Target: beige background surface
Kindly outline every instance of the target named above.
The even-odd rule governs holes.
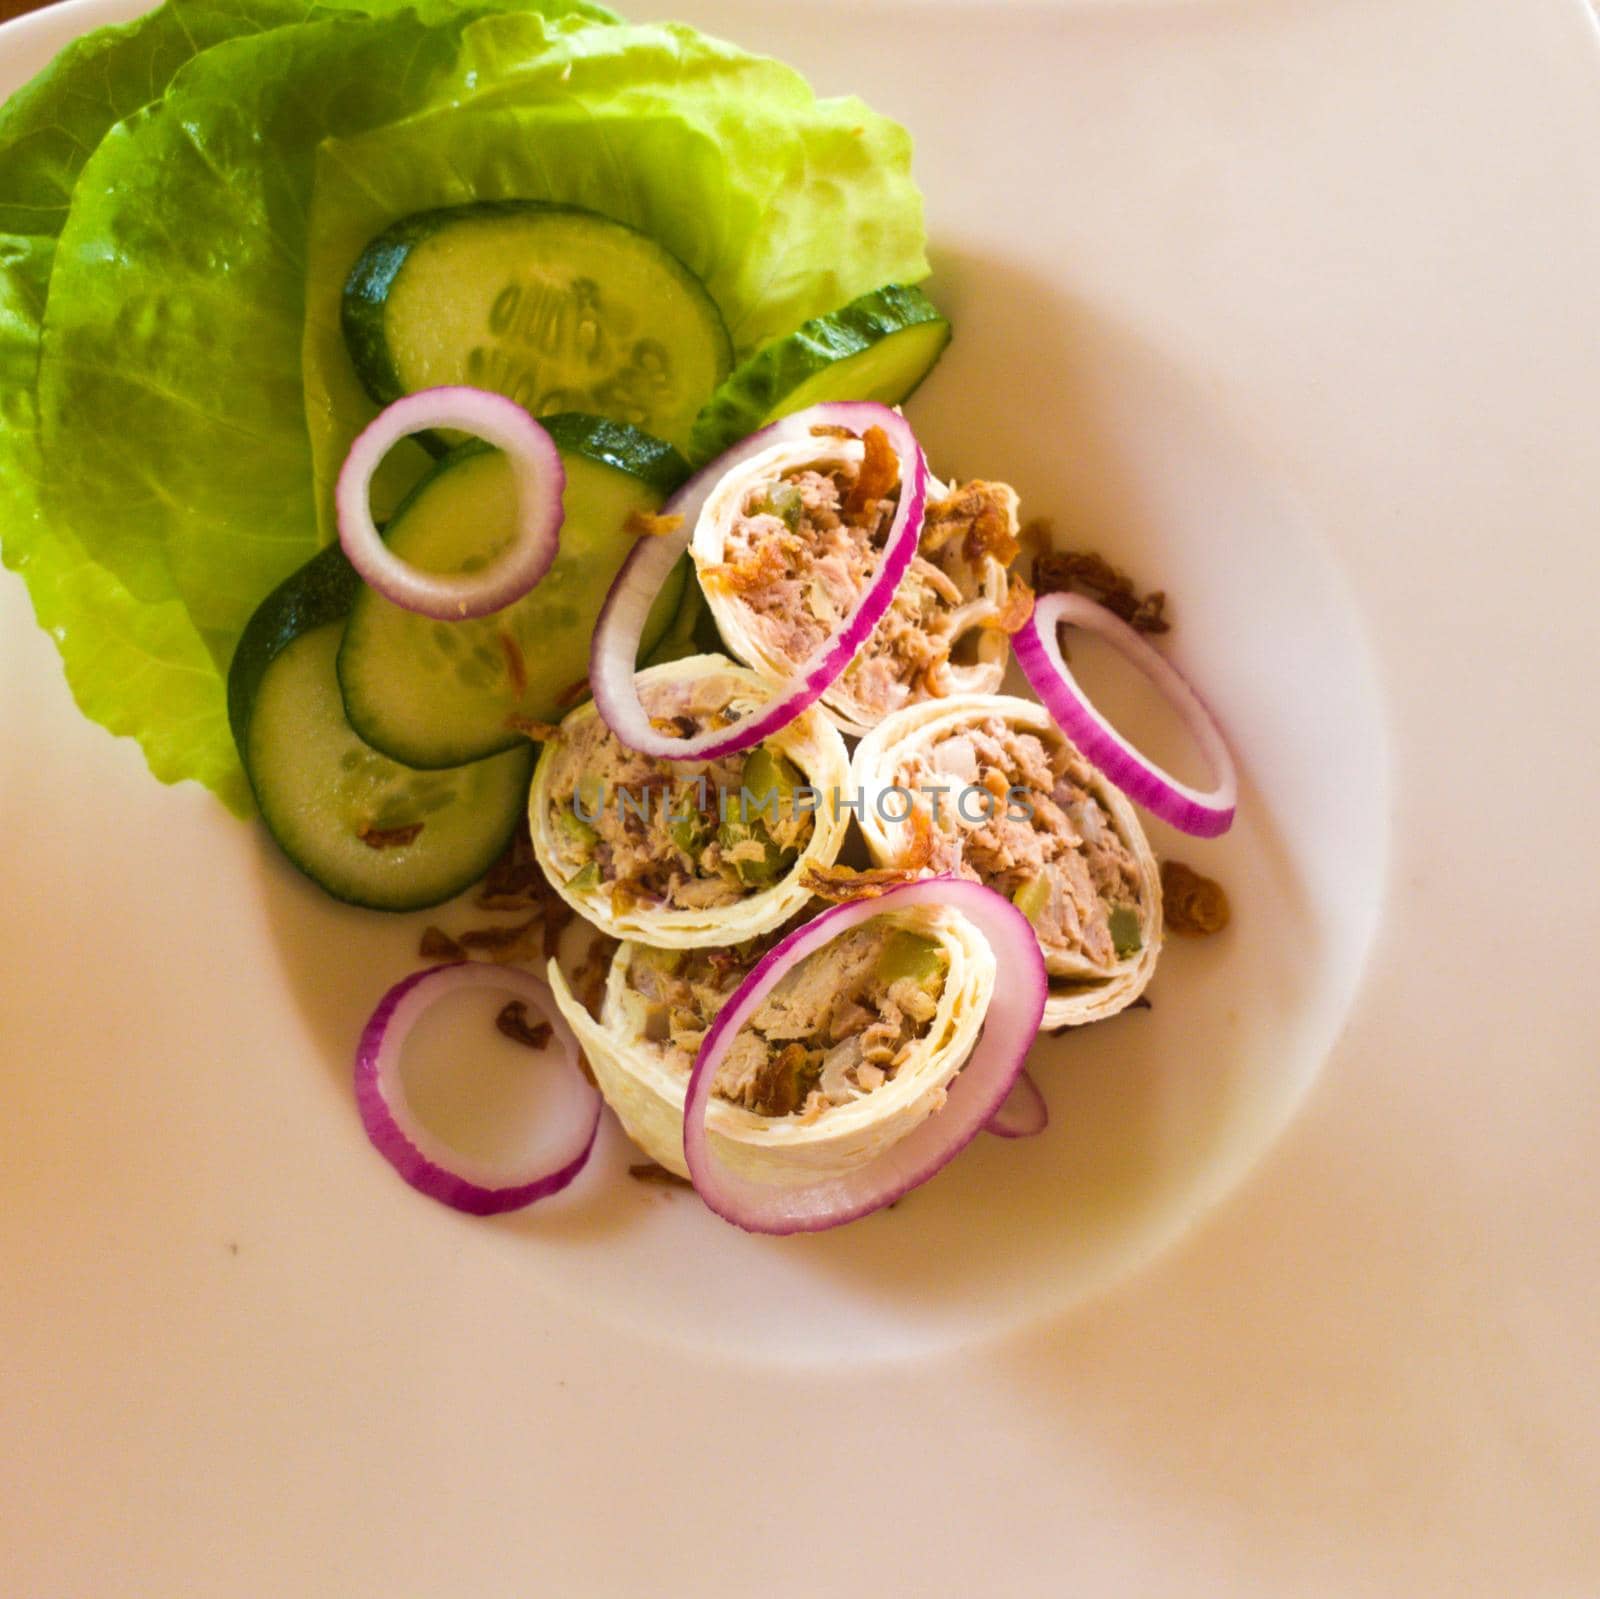
[[[1382,654],[1397,747],[1396,845],[1383,933],[1361,1000],[1307,1108],[1264,1164],[1174,1252],[1083,1312],[929,1362],[810,1378],[651,1347],[600,1324],[579,1328],[512,1283],[520,1240],[498,1231],[460,1241],[426,1218],[405,1238],[373,1224],[333,1082],[282,1087],[229,1075],[226,995],[189,1002],[161,977],[175,966],[227,983],[261,940],[226,888],[253,870],[246,842],[198,796],[157,792],[131,753],[80,724],[9,580],[6,715],[29,760],[0,768],[5,818],[50,818],[2,863],[10,901],[51,911],[0,922],[0,971],[28,969],[42,937],[61,947],[20,1008],[6,989],[6,1060],[37,1062],[1,1112],[78,1117],[54,1165],[25,1127],[1,1168],[0,1567],[17,1593],[418,1595],[972,1593],[1408,1599],[1588,1599],[1600,1589],[1599,1039],[1590,969],[1600,938],[1593,809],[1600,782],[1593,610],[1600,386],[1600,98],[1593,31],[1566,0],[1321,0],[1254,6],[1128,3],[1068,8],[1095,64],[1061,88],[1062,122],[1084,146],[1170,156],[1173,205],[1145,216],[1095,195],[1081,264],[1160,317],[1163,345],[1260,421],[1262,446],[1337,543]],[[112,792],[137,869],[81,910],[61,907]],[[803,1552],[738,1514],[752,1487],[801,1523]],[[183,1103],[163,1100],[164,1032],[203,1065]],[[765,48],[799,55],[806,32],[791,9],[760,27]],[[1220,106],[1202,149],[1177,140],[1185,106]],[[323,1205],[283,1183],[275,1163],[293,1148]],[[717,4],[662,6],[751,39]],[[988,21],[951,47],[964,73],[991,40]],[[1202,201],[1237,202],[1234,232],[1207,231]],[[1303,292],[1257,287],[1264,250]],[[175,1129],[223,1135],[171,1154]],[[297,1041],[263,1012],[268,1040]]]

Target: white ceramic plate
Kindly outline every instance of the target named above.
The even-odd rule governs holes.
[[[472,1223],[413,1196],[365,1146],[347,1092],[349,1049],[375,995],[413,963],[415,928],[331,906],[202,793],[154,785],[134,750],[78,719],[17,581],[0,582],[0,904],[0,1413],[5,1589],[22,1594],[1028,1593],[1581,1593],[1598,1587],[1594,1275],[1600,1268],[1600,1029],[1580,974],[1600,945],[1591,808],[1600,780],[1594,624],[1600,409],[1600,86],[1592,21],[1577,0],[997,5],[764,6],[715,0],[676,13],[802,66],[825,91],[858,90],[912,127],[953,349],[913,408],[936,468],[1008,478],[1075,543],[1097,545],[1174,596],[1174,650],[1222,714],[1246,776],[1241,825],[1220,845],[1156,839],[1228,884],[1238,919],[1223,939],[1169,945],[1148,1011],[1040,1049],[1052,1131],[1023,1146],[986,1140],[893,1212],[824,1238],[757,1241],[720,1225],[687,1196],[628,1183],[617,1135],[568,1196],[516,1218]],[[138,6],[80,0],[0,32],[0,90],[22,80],[73,34]],[[1129,725],[1165,737],[1132,700]]]

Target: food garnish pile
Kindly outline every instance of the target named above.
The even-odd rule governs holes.
[[[0,551],[25,582],[85,714],[138,742],[158,778],[199,780],[242,815],[256,810],[289,861],[334,897],[381,912],[414,912],[468,895],[499,921],[422,934],[425,965],[384,994],[356,1046],[355,1099],[370,1139],[415,1189],[477,1215],[525,1206],[567,1186],[587,1162],[607,1107],[647,1157],[635,1174],[689,1182],[715,1213],[753,1232],[820,1231],[874,1212],[932,1176],[980,1132],[1028,1137],[1049,1119],[1025,1062],[1037,1036],[1142,1006],[1166,930],[1215,933],[1229,917],[1218,885],[1149,848],[1136,805],[1199,838],[1232,825],[1237,780],[1218,727],[1151,637],[1167,631],[1166,605],[1092,552],[1059,550],[1006,483],[939,478],[902,407],[943,354],[951,325],[918,286],[929,270],[908,134],[855,98],[820,100],[793,70],[675,24],[629,25],[597,5],[171,0],[141,20],[84,36],[0,109]],[[487,1162],[451,1148],[412,1112],[400,1067],[407,1035],[429,1007],[463,988],[493,991],[504,1035],[569,1063],[521,1158]],[[1176,781],[1114,729],[1078,686],[1062,650],[1063,628],[1097,632],[1180,711],[1213,775],[1207,791]]]

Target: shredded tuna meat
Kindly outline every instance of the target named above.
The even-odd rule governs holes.
[[[893,781],[913,791],[940,788],[927,865],[940,872],[959,872],[1013,898],[1031,919],[1044,951],[1075,955],[1108,970],[1119,960],[1113,915],[1139,911],[1142,897],[1138,867],[1108,812],[1092,791],[1093,771],[1065,740],[1046,741],[995,716],[959,728],[900,766]],[[904,833],[905,849],[925,853],[916,833]],[[936,805],[931,795],[917,804],[932,813]],[[988,801],[975,801],[971,790],[985,791]]]
[[[1141,597],[1131,578],[1095,552],[1052,551],[1038,555],[1034,565],[1034,584],[1041,596],[1064,591],[1081,592],[1107,608],[1138,631],[1156,634],[1167,632],[1171,625],[1165,614],[1166,594],[1159,589]]]
[[[862,462],[820,459],[814,466],[789,470],[748,490],[738,516],[726,533],[721,562],[702,571],[702,580],[737,597],[748,612],[750,627],[773,657],[799,664],[818,650],[856,607],[877,568],[898,498],[899,463],[881,430],[868,429]]]
[[[1221,931],[1231,921],[1231,908],[1226,893],[1218,883],[1178,861],[1163,861],[1160,869],[1166,926],[1180,934],[1204,936]]]
[[[961,597],[940,569],[916,556],[893,597],[888,611],[842,674],[838,693],[864,720],[879,719],[904,705],[950,692],[948,670],[953,637],[946,620]]]
[[[787,972],[733,1043],[718,1072],[714,1092],[724,1100],[765,1116],[813,1120],[829,1108],[853,1102],[893,1079],[936,1017],[947,963],[937,945],[881,916],[843,934]],[[658,1046],[672,1067],[687,1076],[710,1023],[778,934],[727,950],[666,951],[636,948],[627,973],[628,1003],[636,1009],[645,1041]]]
[[[957,692],[950,673],[958,643],[973,629],[999,625],[1012,632],[1027,618],[1010,588],[1002,611],[985,599],[985,579],[992,571],[991,561],[1005,567],[1019,548],[1012,531],[1016,525],[1017,497],[1009,485],[976,481],[957,487],[927,508],[917,554],[882,620],[842,674],[836,697],[859,721],[871,723],[907,705]]]
[[[549,828],[568,883],[578,880],[585,891],[609,890],[616,913],[636,907],[708,910],[729,906],[780,881],[813,836],[814,818],[801,803],[776,796],[763,811],[755,804],[741,817],[741,795],[748,778],[753,801],[773,790],[750,776],[759,761],[772,762],[766,748],[699,762],[664,762],[624,747],[598,717],[590,717],[562,735],[547,798]],[[687,733],[728,722],[731,702],[746,687],[725,675],[715,674],[703,678],[651,684],[643,690],[651,717]]]

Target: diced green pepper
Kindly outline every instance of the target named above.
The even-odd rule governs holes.
[[[1120,905],[1113,908],[1108,919],[1109,929],[1117,957],[1125,959],[1138,952],[1143,946],[1140,918],[1136,908]]]
[[[581,818],[573,809],[563,808],[558,814],[558,825],[569,842],[585,853],[592,852],[598,842],[599,836],[595,828]]]
[[[1050,902],[1050,889],[1047,879],[1041,876],[1026,881],[1015,890],[1012,896],[1013,903],[1031,923],[1037,924]]]
[[[758,821],[748,827],[730,820],[719,829],[719,840],[726,854],[740,843],[752,840],[762,845],[765,855],[759,860],[745,858],[730,862],[744,886],[768,887],[777,882],[792,866],[798,855],[796,850],[779,848]]]
[[[746,758],[740,786],[753,797],[752,810],[765,810],[770,817],[774,807],[779,817],[793,813],[795,793],[802,783],[802,775],[796,766],[768,744],[760,744]],[[777,797],[775,807],[768,796]]]
[[[781,820],[794,816],[796,791],[804,782],[800,771],[780,753],[762,743],[747,758],[741,778],[741,792],[737,809],[730,806],[717,834],[725,852],[746,841],[761,843],[764,853],[762,860],[740,860],[732,863],[741,880],[747,886],[770,886],[789,870],[798,856],[797,849],[780,847],[772,837],[772,827]]]
[[[932,994],[942,987],[947,969],[947,961],[941,946],[932,939],[898,928],[889,937],[877,963],[876,974],[879,981],[886,986],[900,979],[908,978]]]
[[[566,881],[568,889],[576,893],[590,893],[599,888],[601,883],[601,873],[599,863],[592,860]]]
[[[781,481],[772,485],[764,497],[753,506],[754,514],[768,514],[781,519],[790,531],[797,530],[802,510],[802,494],[796,485]]]
[[[709,828],[705,819],[696,812],[687,809],[675,813],[668,825],[668,833],[674,845],[692,861],[697,860],[709,838]]]
[[[668,836],[674,844],[692,863],[696,863],[714,834],[714,822],[701,810],[701,801],[709,797],[704,777],[696,781],[680,783],[674,792],[665,812]]]
[[[681,950],[659,948],[635,944],[635,958],[641,962],[665,973],[676,973],[684,963],[686,952]]]

